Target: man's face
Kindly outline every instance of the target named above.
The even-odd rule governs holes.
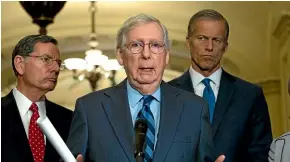
[[[57,46],[52,43],[36,43],[34,47],[34,51],[29,55],[32,57],[27,57],[25,58],[23,70],[20,75],[24,76],[23,77],[23,81],[24,81],[26,85],[36,88],[43,91],[50,91],[54,89],[56,85],[58,76],[60,69],[60,68],[56,60],[60,60],[60,54],[58,49]],[[48,63],[48,59],[53,59],[54,61],[53,60],[51,64]],[[37,57],[39,56],[44,56],[42,57]]]
[[[194,29],[191,35],[187,40],[187,46],[191,53],[192,65],[195,70],[202,71],[206,71],[210,73],[215,71],[216,70],[220,67],[220,61],[223,55],[227,48],[226,31],[224,21],[213,20],[207,19],[201,19],[196,21],[192,24],[192,28]]]
[[[156,82],[161,82],[164,70],[169,60],[169,54],[164,45],[163,38],[163,33],[160,25],[154,22],[150,22],[152,23],[148,23],[137,25],[139,26],[134,27],[127,33],[126,38],[126,47],[122,47],[122,48],[118,50],[117,58],[119,63],[124,66],[129,82],[134,85],[151,84],[158,83]],[[133,49],[138,46],[139,47],[145,47],[139,53],[132,54]],[[158,48],[162,49],[163,48],[162,52],[153,53],[154,49],[158,49]]]

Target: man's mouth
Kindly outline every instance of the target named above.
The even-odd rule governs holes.
[[[139,68],[141,71],[148,72],[152,71],[154,68]]]
[[[47,80],[51,81],[52,82],[56,82],[58,80],[54,78],[48,78]]]

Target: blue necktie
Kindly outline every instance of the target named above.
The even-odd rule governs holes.
[[[215,103],[215,98],[214,93],[210,85],[210,82],[211,80],[207,78],[206,78],[202,80],[202,82],[205,86],[203,93],[203,98],[208,102],[209,106],[210,119],[210,123],[212,124],[214,111]]]
[[[144,96],[143,98],[144,100],[142,109],[140,110],[138,114],[138,118],[141,118],[146,120],[148,127],[148,129],[146,133],[145,145],[144,158],[144,162],[148,162],[152,161],[153,154],[154,150],[155,132],[155,126],[154,117],[150,109],[150,104],[154,98],[154,97],[150,95],[148,96]]]

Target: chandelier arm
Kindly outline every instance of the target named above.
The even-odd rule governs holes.
[[[95,6],[95,1],[91,1],[91,5],[90,9],[91,13],[91,32],[95,34],[96,33],[95,30],[95,15],[97,8]]]
[[[106,78],[111,82],[111,86],[115,86],[116,84],[116,72],[119,70],[120,66],[117,61],[118,60],[113,59],[109,60],[107,56],[102,54],[102,51],[97,49],[98,44],[96,31],[95,24],[96,26],[96,21],[95,21],[97,9],[96,4],[98,2],[92,1],[90,4],[89,10],[91,18],[91,31],[89,39],[89,45],[90,49],[86,51],[85,55],[86,53],[85,59],[74,58],[72,59],[66,59],[65,62],[67,68],[73,71],[73,77],[75,80],[79,80],[81,81],[85,79],[89,82],[92,91],[94,91],[98,89],[98,84],[101,79],[105,77]]]

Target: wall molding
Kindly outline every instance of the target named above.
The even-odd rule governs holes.
[[[280,85],[281,83],[279,79],[267,79],[269,80],[264,80],[256,82],[254,83],[260,86],[261,87],[262,87],[264,94],[266,94],[279,93],[280,95],[280,87],[281,87]]]
[[[282,46],[283,46],[283,42],[284,44],[288,38],[288,34],[290,33],[290,10],[285,10],[283,11],[282,11],[280,15],[281,15],[277,24],[275,28],[274,29],[273,35],[277,38],[278,38],[278,39]]]

